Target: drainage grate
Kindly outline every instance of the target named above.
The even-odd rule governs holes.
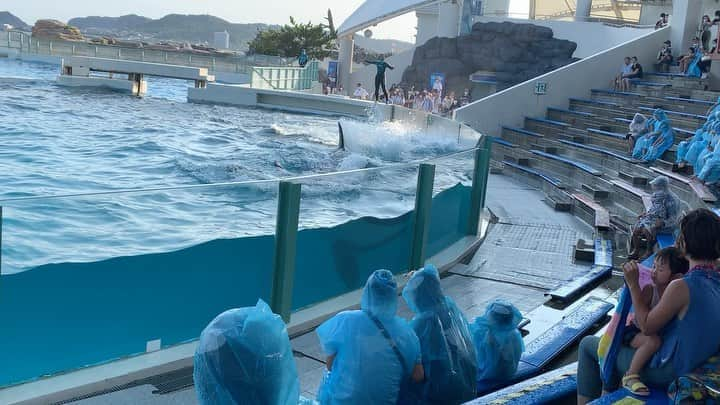
[[[155,387],[152,394],[163,395],[179,391],[193,386],[193,367],[190,366],[177,370],[137,380],[126,384],[115,386],[102,390],[53,403],[52,405],[61,405],[121,391],[145,385],[151,385]]]

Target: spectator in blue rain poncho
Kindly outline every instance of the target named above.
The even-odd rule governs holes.
[[[318,399],[321,404],[397,404],[400,386],[410,379],[418,383],[424,379],[418,338],[406,321],[396,316],[397,304],[397,285],[392,274],[386,270],[377,270],[369,277],[363,292],[360,310],[341,312],[322,324],[317,330],[321,346],[327,357],[327,366],[328,372],[319,390]]]
[[[479,375],[479,380],[485,380],[506,381],[513,377],[517,369],[522,353],[525,349],[523,340],[518,328],[522,316],[517,308],[510,303],[502,300],[497,300],[488,305],[484,315],[477,318],[471,326],[471,331],[476,349],[478,361]]]
[[[720,153],[713,153],[712,157],[707,160],[701,172],[696,177],[707,185],[713,188],[717,188],[720,183]]]
[[[693,166],[694,173],[699,174],[702,170],[707,160],[714,154],[718,147],[718,143],[720,140],[720,122],[716,122],[713,126],[713,128],[707,138],[707,143],[705,144],[705,148],[702,149],[698,155]]]
[[[715,120],[715,116],[711,115],[703,126],[695,131],[694,136],[679,143],[676,154],[676,162],[673,167],[673,171],[684,173],[688,172],[689,168],[691,168],[700,152],[706,145],[704,140],[706,135],[710,130]],[[703,144],[702,148],[699,146]]]
[[[633,153],[633,157],[648,162],[653,162],[663,155],[674,143],[674,133],[670,121],[662,109],[656,109],[653,114],[654,121],[652,123],[653,127],[651,132],[641,137],[636,143]]]
[[[687,169],[684,169],[685,172],[689,172],[691,167],[694,169],[699,157],[707,148],[711,141],[716,136],[718,119],[720,115],[719,111],[709,118],[713,119],[709,125],[708,129],[704,131],[701,138],[692,143],[689,147],[684,159],[685,160]],[[696,175],[699,172],[695,172]]]
[[[477,376],[477,363],[475,350],[467,321],[452,299],[443,295],[438,272],[434,266],[430,265],[414,273],[403,290],[403,297],[414,314],[411,325],[419,339],[422,355],[422,362],[426,380],[421,384],[406,385],[401,392],[401,404],[457,404],[472,400],[475,396]]]
[[[257,404],[280,405],[297,405],[299,401],[299,383],[295,364],[285,324],[280,317],[272,312],[266,303],[260,300],[256,306],[229,310],[217,316],[202,332],[194,357],[194,371],[193,376],[198,399],[201,405],[252,405]]]

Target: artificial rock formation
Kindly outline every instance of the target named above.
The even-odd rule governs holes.
[[[577,60],[571,57],[577,46],[574,42],[553,38],[553,31],[549,28],[530,24],[502,23],[490,22],[475,24],[470,34],[456,38],[434,38],[416,49],[411,66],[404,72],[402,82],[407,86],[413,85],[417,88],[427,88],[431,73],[444,73],[446,78],[446,89],[461,92],[463,88],[469,87],[469,76],[473,73],[479,71],[495,72],[498,89],[506,88],[553,70]]]
[[[38,20],[32,28],[32,36],[37,38],[56,39],[75,41],[84,41],[85,38],[78,28],[66,24],[60,21],[45,19],[43,20]]]

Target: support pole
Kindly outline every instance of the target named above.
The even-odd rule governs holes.
[[[469,235],[477,235],[478,231],[480,216],[485,205],[485,201],[487,192],[487,184],[489,172],[489,168],[491,147],[491,142],[489,137],[485,136],[483,147],[475,150],[473,177],[471,196],[470,212],[467,233]]]
[[[290,321],[292,306],[292,295],[294,279],[299,211],[301,191],[301,185],[289,182],[280,182],[279,189],[273,272],[273,280],[270,304],[273,311],[281,316],[286,323]]]
[[[413,238],[411,248],[411,255],[410,259],[409,270],[415,270],[424,266],[426,242],[429,228],[432,199],[432,194],[434,185],[435,165],[422,163],[419,167],[417,185],[413,225]]]

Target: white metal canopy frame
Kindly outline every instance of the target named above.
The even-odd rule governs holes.
[[[426,6],[439,3],[446,0],[367,0],[357,9],[342,23],[338,29],[338,38],[349,35],[392,18],[396,17]],[[448,0],[456,2],[461,0]]]

